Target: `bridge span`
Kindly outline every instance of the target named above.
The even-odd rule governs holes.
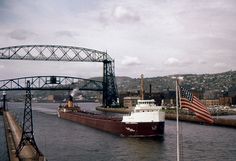
[[[20,60],[43,61],[55,61],[78,62],[99,62],[103,63],[103,82],[88,81],[88,86],[82,86],[81,90],[82,89],[86,90],[85,89],[89,90],[89,86],[92,85],[96,86],[96,88],[90,88],[100,91],[102,86],[103,96],[103,105],[106,107],[110,107],[113,105],[117,105],[118,91],[115,77],[115,73],[114,60],[105,52],[100,51],[86,48],[70,46],[50,45],[23,45],[19,46],[12,46],[8,47],[0,48],[0,60]],[[47,86],[49,86],[48,89],[59,89],[59,87],[63,87],[61,85],[62,82],[58,84],[56,83],[48,84],[48,77],[39,77],[41,78],[34,77],[30,77],[33,79],[32,84],[34,89],[46,89]],[[18,78],[11,80],[6,80],[0,81],[4,84],[1,84],[2,88],[1,89],[9,90],[12,89],[23,89],[19,82],[27,78]],[[44,86],[34,84],[34,81],[43,82]],[[56,77],[56,82],[57,80],[61,81],[60,77]],[[50,76],[49,81],[50,83],[51,78]],[[72,80],[72,78],[69,79]]]
[[[77,77],[61,76],[34,76],[30,77],[25,77],[10,79],[4,80],[0,80],[0,91],[22,90],[27,90],[26,84],[28,80],[29,81],[31,90],[71,90],[75,88],[77,88],[80,90],[100,91],[103,91],[103,82],[101,81],[93,80],[89,79],[85,79]]]

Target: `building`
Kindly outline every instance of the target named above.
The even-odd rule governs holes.
[[[139,101],[140,97],[131,96],[129,97],[124,97],[123,100],[123,106],[128,108],[132,108],[132,107],[136,106],[137,102],[138,99]]]
[[[154,99],[157,106],[158,105],[162,105],[162,101],[164,100],[164,105],[172,105],[172,107],[175,103],[175,91],[169,91],[165,92],[160,92],[154,93],[148,92],[150,93],[144,93],[144,99]],[[120,105],[124,107],[125,107],[124,98],[127,97],[136,97],[141,98],[139,97],[140,95],[140,91],[136,91],[138,92],[132,92],[134,93],[129,92],[125,93],[121,93],[119,96]]]
[[[219,99],[208,99],[206,100],[201,100],[201,101],[204,105],[208,107],[209,106],[214,106],[218,105],[216,106],[220,105]]]
[[[55,102],[54,97],[54,95],[48,95],[47,97],[47,101],[50,102]]]
[[[225,106],[231,106],[232,104],[232,97],[220,97],[219,100],[219,104]]]
[[[203,99],[203,92],[202,91],[192,90],[191,89],[191,93],[196,97],[200,99]]]

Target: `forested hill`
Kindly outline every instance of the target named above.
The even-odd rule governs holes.
[[[174,90],[175,88],[175,82],[172,77],[175,76],[181,76],[185,79],[182,81],[182,85],[189,89],[197,90],[202,91],[212,90],[227,91],[236,91],[236,71],[230,71],[221,73],[213,74],[189,74],[177,75],[173,75],[158,77],[145,78],[144,80],[145,84],[145,90],[149,92],[150,83],[152,87],[152,92],[159,92],[169,90]],[[117,76],[116,79],[118,87],[119,92],[127,92],[125,91],[135,92],[140,89],[140,78],[136,78],[124,77]]]

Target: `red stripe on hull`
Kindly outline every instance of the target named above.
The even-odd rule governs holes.
[[[114,118],[110,118],[102,117],[98,115],[87,114],[76,112],[78,113],[68,112],[64,112],[58,111],[60,115],[61,118],[73,121],[91,127],[108,132],[122,136],[129,137],[150,137],[163,136],[164,134],[164,122],[152,122],[144,123],[146,122],[138,123],[132,123],[128,124],[121,122],[121,119]]]

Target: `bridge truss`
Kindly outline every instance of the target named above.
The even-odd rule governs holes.
[[[20,46],[12,46],[8,47],[0,48],[0,59],[5,60],[22,60],[45,61],[57,61],[80,62],[99,62],[103,63],[103,80],[102,84],[103,84],[102,88],[103,94],[103,104],[105,107],[115,105],[117,105],[118,92],[115,78],[114,65],[114,60],[105,52],[100,51],[91,49],[70,46],[48,45],[24,45]],[[11,81],[8,83],[17,84],[17,81]],[[7,89],[7,85],[3,86]],[[46,89],[45,87],[40,89]],[[25,86],[25,85],[21,87],[23,88]],[[46,83],[45,84],[46,87]]]
[[[17,78],[5,80],[0,80],[0,91],[19,90],[25,90],[27,89],[26,85],[27,81],[29,81],[31,90],[71,90],[75,88],[77,88],[80,90],[102,91],[103,91],[103,82],[94,80],[80,78],[76,77],[58,76],[34,76],[32,77],[27,77]]]

